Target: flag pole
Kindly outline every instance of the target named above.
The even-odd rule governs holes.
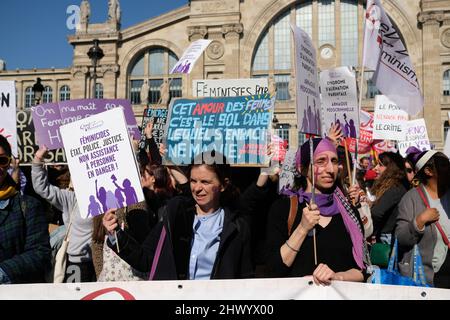
[[[310,166],[312,183],[311,190],[311,198],[310,205],[315,204],[315,177],[314,166],[313,161],[314,163],[313,156],[313,141],[312,136],[311,134],[309,138],[310,154]],[[313,242],[314,258],[315,266],[317,266],[317,255],[316,234],[316,228],[314,227],[312,231],[313,233]]]

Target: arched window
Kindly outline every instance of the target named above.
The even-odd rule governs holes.
[[[65,101],[70,100],[70,87],[66,85],[65,85],[60,88],[60,101]]]
[[[251,76],[272,78],[276,81],[277,95],[277,100],[294,100],[290,93],[296,90],[289,90],[295,65],[293,60],[294,54],[290,24],[296,24],[311,36],[318,53],[319,67],[322,59],[319,55],[319,49],[324,45],[334,47],[334,67],[343,66],[352,66],[359,70],[362,60],[358,44],[363,40],[363,30],[360,26],[364,15],[364,0],[307,0],[298,1],[296,5],[291,6],[274,18],[259,37],[259,41],[254,50],[251,71]],[[367,97],[373,97],[378,91],[370,81],[373,71],[367,70],[365,76],[367,87]]]
[[[25,108],[28,108],[34,105],[34,92],[32,91],[32,87],[27,87],[25,90]]]
[[[53,90],[50,86],[46,86],[44,87],[43,98],[43,103],[49,103],[53,102]]]
[[[179,74],[169,75],[169,72],[178,61],[178,57],[171,51],[165,48],[159,47],[155,47],[147,50],[137,57],[129,72],[129,97],[133,105],[134,104],[141,104],[141,89],[146,79],[149,87],[149,103],[153,104],[157,104],[160,100],[161,95],[160,88],[165,80],[169,81],[171,80],[169,91],[171,97],[180,97],[182,94],[182,79]]]
[[[95,94],[95,99],[103,99],[103,85],[100,83],[96,83]]]
[[[450,69],[446,71],[445,70],[443,77],[443,95],[446,96],[450,96]]]

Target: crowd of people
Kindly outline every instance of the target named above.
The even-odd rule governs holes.
[[[69,239],[64,282],[163,280],[234,279],[257,277],[298,277],[311,276],[317,285],[329,285],[332,280],[366,282],[371,276],[371,248],[376,242],[391,246],[398,242],[399,269],[403,275],[411,276],[413,250],[417,244],[423,262],[427,284],[442,288],[450,288],[450,255],[449,251],[450,225],[450,164],[447,156],[434,150],[423,151],[410,147],[406,159],[397,153],[385,152],[374,158],[362,157],[355,168],[346,165],[346,152],[339,144],[340,134],[334,127],[327,138],[313,138],[298,148],[295,160],[296,173],[294,185],[278,194],[278,171],[230,167],[222,154],[213,155],[221,163],[211,162],[200,154],[190,167],[182,168],[161,165],[165,146],[158,147],[151,135],[152,130],[150,122],[145,129],[146,149],[136,150],[145,201],[122,208],[109,209],[105,213],[85,219],[81,217],[67,168],[49,168],[44,164],[48,149],[42,145],[35,154],[30,175],[26,181],[11,153],[7,139],[0,135],[0,284],[54,282],[51,275],[56,254],[64,239]],[[352,170],[356,170],[356,180],[352,179]]]

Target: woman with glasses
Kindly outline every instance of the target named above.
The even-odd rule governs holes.
[[[278,277],[293,277],[312,276],[315,284],[328,285],[334,280],[363,282],[366,277],[367,258],[368,254],[364,239],[363,225],[357,210],[352,204],[352,199],[348,199],[342,190],[338,177],[338,157],[335,145],[328,138],[322,139],[315,138],[313,142],[313,155],[310,157],[310,145],[307,141],[297,152],[296,160],[297,170],[302,176],[296,180],[294,189],[284,192],[290,197],[284,197],[276,201],[270,209],[267,227],[268,247],[267,267],[271,276]],[[312,197],[312,175],[314,173],[315,201]],[[313,173],[310,169],[311,157],[313,162]],[[356,191],[351,198],[358,200]],[[315,237],[312,236],[315,228]]]
[[[10,144],[4,136],[0,135],[0,284],[10,284],[40,282],[44,282],[45,272],[48,268],[50,261],[50,250],[48,228],[46,217],[38,201],[30,197],[20,194],[20,187],[11,177],[7,171],[12,160]]]
[[[450,288],[450,253],[449,249],[450,229],[450,163],[448,157],[442,153],[434,150],[422,151],[415,149],[408,150],[417,172],[416,177],[420,183],[418,187],[412,189],[404,196],[399,205],[399,211],[395,233],[399,243],[399,269],[403,275],[412,276],[412,259],[414,247],[417,243],[422,260],[427,283],[439,288]]]
[[[394,231],[398,210],[397,206],[403,196],[409,188],[409,184],[407,180],[404,159],[399,154],[391,152],[386,152],[379,155],[379,160],[377,165],[374,169],[377,174],[377,177],[373,186],[371,192],[375,197],[375,201],[372,203],[371,210],[375,237],[377,242],[388,244],[392,244],[392,235]]]

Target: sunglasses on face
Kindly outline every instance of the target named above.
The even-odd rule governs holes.
[[[11,161],[11,157],[10,157],[3,155],[1,156],[0,157],[0,167],[5,168],[3,167],[8,167]]]

